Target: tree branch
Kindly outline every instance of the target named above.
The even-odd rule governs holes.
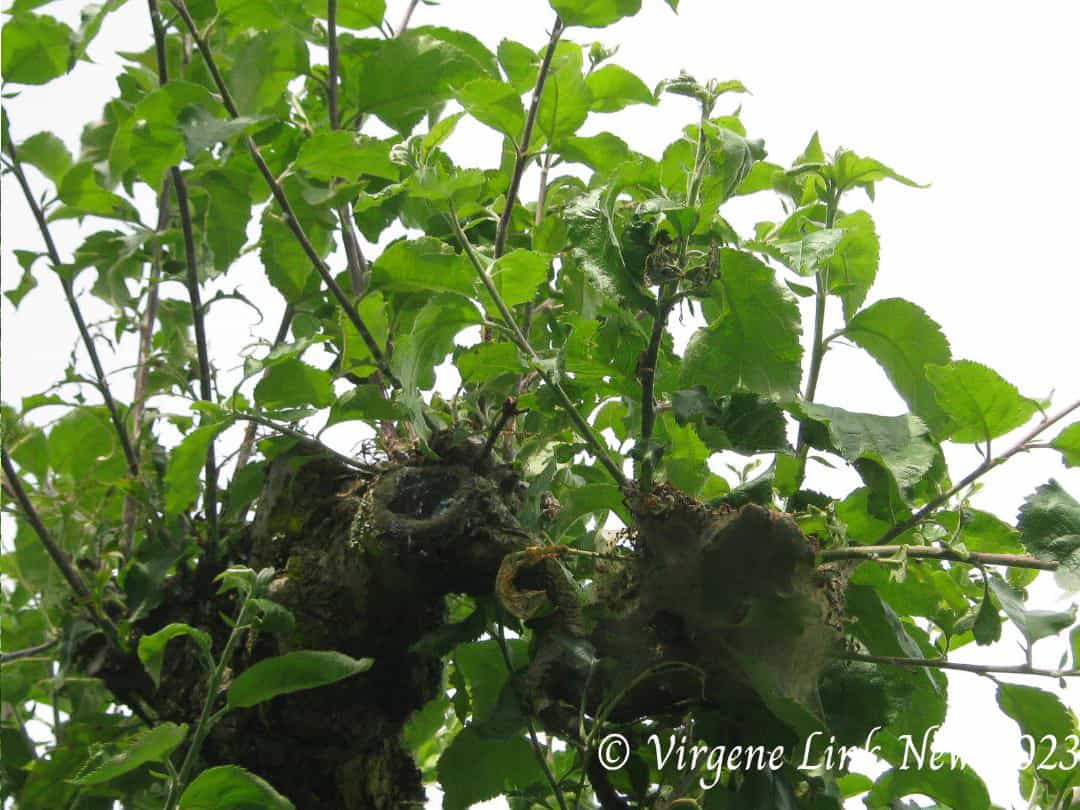
[[[828,562],[840,560],[874,560],[895,555],[901,552],[905,553],[907,557],[945,560],[983,565],[996,565],[1019,568],[1053,571],[1059,567],[1059,562],[1051,560],[1043,560],[1023,555],[973,552],[962,553],[945,548],[933,546],[874,545],[825,549],[817,554],[817,559],[821,562]]]
[[[232,416],[237,419],[249,422],[254,425],[261,425],[283,435],[294,439],[307,446],[335,459],[344,465],[368,473],[374,472],[375,468],[371,465],[360,462],[329,447],[313,437],[301,431],[255,414],[232,412]]]
[[[200,293],[195,243],[185,180],[178,166],[171,169],[172,179],[181,221],[187,272],[187,284],[191,305],[196,342],[201,399],[213,403],[213,394],[204,317]],[[208,445],[204,468],[206,487],[204,503],[208,527],[208,552],[211,557],[215,556],[219,538],[219,531],[217,509],[217,472],[214,445],[212,440]]]
[[[89,331],[80,306],[75,296],[73,282],[61,270],[62,262],[43,211],[36,199],[23,170],[14,141],[9,133],[3,144],[3,149],[9,157],[12,171],[30,208],[46,246],[48,256],[59,279],[67,302],[86,350],[93,366],[98,390],[101,394],[120,442],[130,474],[135,478],[138,474],[138,458],[107,382],[105,372],[92,337]]]
[[[394,387],[400,387],[400,383],[392,372],[386,357],[351,301],[334,278],[331,271],[311,242],[296,216],[285,192],[269,167],[251,136],[245,136],[244,140],[252,158],[284,216],[285,223],[296,239],[312,266],[317,272],[364,342],[381,372]],[[226,109],[232,118],[239,118],[239,113],[212,53],[205,39],[200,33],[183,0],[170,0],[184,23],[203,59]]]
[[[0,653],[0,665],[6,664],[21,659],[33,657],[42,653],[46,652],[56,646],[59,642],[59,638],[53,638],[40,644],[26,648],[9,652]]]
[[[1027,665],[1002,666],[969,664],[949,661],[945,659],[925,659],[870,655],[854,653],[842,653],[834,657],[846,660],[901,666],[905,666],[962,671],[981,675],[998,674],[1014,674],[1064,678],[1080,677],[1080,670],[1052,670],[1035,668]]]
[[[494,259],[503,255],[514,208],[516,203],[524,170],[529,159],[529,148],[543,91],[550,69],[555,50],[564,28],[561,18],[557,16],[549,38],[549,42],[539,69],[538,75],[520,140],[516,147],[516,158],[503,210],[498,223],[494,245]]]
[[[257,422],[249,421],[238,452],[237,461],[234,471],[234,476],[247,464],[253,451]],[[286,338],[295,312],[291,304],[287,304],[283,317],[272,345],[271,351],[279,346]]]
[[[553,390],[580,434],[619,486],[625,488],[629,483],[623,473],[610,457],[604,444],[578,410],[563,388],[548,371],[543,368],[541,358],[525,337],[464,231],[451,205],[450,220],[456,237],[495,304],[515,343],[533,362],[536,371],[548,386]]]
[[[1079,399],[1052,416],[1046,416],[1016,444],[996,457],[990,458],[984,461],[963,479],[947,491],[937,496],[906,520],[893,526],[876,541],[876,545],[883,545],[921,523],[962,490],[991,470],[1004,463],[1013,456],[1030,448],[1029,443],[1040,434],[1072,412],[1080,407]]]
[[[95,604],[89,587],[72,563],[70,555],[58,545],[47,528],[41,520],[25,491],[5,447],[0,449],[0,460],[8,488],[15,498],[27,521],[37,535],[43,547],[75,594],[90,610],[94,621],[105,635],[109,642],[118,649],[122,649],[117,630],[110,619],[101,612]]]
[[[409,0],[409,4],[403,16],[395,33],[395,36],[400,36],[409,26],[412,17],[415,10],[419,4],[420,0]]]

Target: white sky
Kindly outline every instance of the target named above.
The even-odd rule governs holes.
[[[749,3],[684,0],[678,17],[660,0],[646,0],[639,16],[601,32],[572,28],[567,37],[586,44],[596,39],[621,47],[614,61],[636,71],[650,86],[685,69],[700,78],[741,79],[754,95],[738,98],[750,137],[764,137],[772,161],[788,164],[817,129],[828,152],[841,145],[879,159],[909,177],[933,185],[924,191],[883,183],[871,207],[882,243],[881,269],[869,300],[901,295],[921,305],[942,325],[956,357],[988,363],[1031,397],[1053,396],[1058,406],[1080,397],[1078,306],[1080,299],[1080,263],[1068,245],[1078,218],[1080,116],[1075,83],[1080,73],[1080,5],[1064,2],[990,3],[909,1],[898,5],[832,0],[804,3],[759,0]],[[16,139],[50,128],[76,149],[79,130],[114,92],[115,50],[140,50],[151,43],[144,3],[132,2],[110,17],[90,52],[97,64],[81,64],[72,75],[6,102]],[[58,380],[77,338],[55,280],[40,273],[40,285],[16,312],[2,300],[3,399],[11,403]],[[1022,806],[1016,787],[1017,729],[996,707],[990,681],[962,673],[951,676],[951,715],[938,743],[965,756],[983,777],[996,804]],[[505,36],[539,48],[554,15],[542,0],[445,0],[440,7],[419,6],[415,21],[467,28],[493,48]],[[216,305],[210,312],[211,347],[221,368],[234,368],[251,335],[272,336],[281,310],[254,263],[245,263],[228,280],[267,309],[261,326],[243,304]],[[853,348],[838,348],[826,357],[818,400],[854,410],[899,414],[904,408],[875,364]],[[1080,470],[1065,471],[1055,453],[1022,455],[988,476],[975,504],[1009,519],[1034,487],[1055,476],[1075,495],[1080,493]],[[614,115],[591,117],[583,132],[611,129],[639,151],[657,155],[695,115],[688,99],[671,99],[658,108],[636,107]],[[41,243],[13,180],[3,182],[3,288],[13,288],[20,272],[9,250],[39,248]],[[459,129],[449,148],[462,165],[495,165],[496,136],[478,127]],[[118,397],[130,396],[134,344],[123,343],[117,356],[102,348]],[[1015,664],[1021,657],[1009,628],[997,647],[963,650],[957,660]],[[777,205],[761,196],[726,210],[744,234],[759,219],[779,217]],[[1069,603],[1048,579],[1034,587],[1041,607],[1064,607]],[[948,454],[956,478],[978,462],[974,449],[953,447]],[[64,221],[54,227],[64,257],[78,244],[76,224]],[[1056,667],[1062,647],[1049,639],[1036,647],[1036,664]],[[43,9],[74,22],[83,3],[63,0]],[[1061,699],[1080,710],[1076,683]],[[388,20],[398,21],[404,1],[392,0]],[[818,481],[838,493],[851,479]],[[535,195],[535,180],[525,179],[525,195]],[[844,207],[868,205],[854,194]],[[104,308],[88,307],[91,318],[105,316]]]

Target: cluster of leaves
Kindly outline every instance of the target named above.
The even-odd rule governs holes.
[[[1044,410],[987,366],[954,356],[940,328],[919,306],[900,298],[869,302],[880,246],[871,214],[857,202],[884,181],[916,185],[881,162],[845,149],[827,155],[816,134],[789,167],[772,162],[735,113],[716,109],[743,86],[678,77],[652,90],[601,45],[573,41],[639,11],[640,0],[553,0],[553,34],[542,48],[504,39],[493,51],[467,32],[434,26],[388,27],[384,0],[198,1],[166,7],[160,46],[130,54],[100,119],[85,125],[77,157],[49,131],[25,136],[4,116],[5,170],[23,179],[32,166],[46,183],[41,223],[78,218],[90,230],[66,261],[54,251],[16,250],[23,278],[4,294],[17,308],[47,271],[111,308],[88,337],[122,346],[150,325],[133,401],[114,404],[100,370],[88,377],[77,351],[55,387],[3,408],[4,443],[45,529],[76,566],[101,614],[115,616],[120,636],[162,601],[165,578],[213,550],[228,559],[230,538],[242,529],[273,457],[309,437],[308,428],[356,421],[380,432],[387,453],[398,443],[425,443],[436,428],[485,433],[516,402],[512,437],[500,443],[528,483],[522,525],[550,541],[590,549],[609,514],[628,521],[620,470],[645,486],[662,479],[704,502],[782,504],[827,548],[875,544],[941,545],[961,561],[972,553],[1026,554],[1057,563],[1059,583],[1080,587],[1080,504],[1052,481],[1030,496],[1016,528],[970,504],[945,467],[942,442],[978,444],[993,469],[992,443]],[[137,805],[164,783],[182,784],[170,757],[207,730],[164,724],[148,731],[108,708],[113,700],[72,654],[99,627],[73,605],[68,582],[15,502],[15,542],[1,557],[3,650],[45,649],[4,663],[2,792],[26,808],[59,806],[99,807],[119,798]],[[549,780],[512,705],[509,672],[528,663],[528,639],[476,639],[483,622],[449,653],[449,690],[412,719],[406,740],[455,808],[505,792],[540,801],[582,784],[579,749],[549,752]],[[1074,625],[1076,612],[1032,611],[1024,600],[1035,571],[910,558],[897,557],[856,567],[846,597],[852,643],[868,655],[935,660],[965,645],[998,641],[1004,613],[1031,646]],[[288,308],[277,341],[253,349],[240,382],[209,402],[201,377],[225,385],[200,351],[198,331],[215,299],[198,303],[191,284],[228,287],[238,260],[251,251]],[[762,774],[736,794],[715,792],[706,805],[829,807],[863,791],[874,808],[917,793],[953,808],[989,808],[987,791],[973,771],[890,771],[875,782],[852,774],[809,791]],[[74,69],[117,1],[88,10],[79,32],[19,1],[3,29],[3,74],[8,84],[41,85]],[[859,413],[813,401],[825,351],[841,338],[868,352],[909,407],[902,417]],[[889,667],[866,674],[906,697],[888,708],[883,758],[899,765],[902,733],[918,736],[945,718],[947,684],[938,671]],[[680,137],[655,158],[636,152],[614,133],[580,134],[585,123],[635,104],[656,105],[663,94],[689,97],[697,107]],[[275,677],[240,676],[227,690],[227,709],[349,675],[362,663],[303,659],[269,663]],[[204,771],[177,797],[181,807],[226,806],[287,806],[254,776],[226,767]],[[998,704],[1031,736],[1076,734],[1076,718],[1048,691],[1002,684]],[[503,136],[497,169],[455,166],[447,143],[466,116]],[[137,648],[150,673],[159,673],[167,639],[188,633],[205,654],[212,695],[228,657],[195,628],[172,624]],[[730,199],[777,194],[783,216],[739,235],[721,213]],[[803,488],[809,459],[852,464],[864,485],[837,497]],[[670,796],[674,778],[638,757],[612,783],[635,798]],[[1073,773],[1029,767],[1021,782],[1039,808],[1060,807]],[[723,451],[770,459],[763,474],[718,475],[708,460]],[[238,622],[288,622],[258,593],[252,580]],[[700,319],[684,353],[676,353],[667,318],[674,310]],[[1080,425],[1072,424],[1051,441],[1070,466],[1080,465]],[[30,740],[26,723],[51,706],[53,738],[44,748]],[[523,169],[538,163],[543,182],[535,203],[517,200]],[[433,393],[437,367],[449,359],[461,377],[453,397]],[[132,200],[142,186],[163,200],[156,227]],[[243,460],[217,475],[211,449],[231,443]],[[254,448],[239,426],[253,419],[277,429]],[[349,253],[348,268],[320,273],[339,238]],[[814,298],[818,317],[804,333],[796,297]],[[823,315],[829,305],[842,308],[843,329],[826,337]],[[833,726],[858,728],[862,708],[853,701]],[[401,234],[369,262],[358,246]],[[1080,630],[1074,630],[1066,670],[1080,668]],[[193,403],[190,414],[156,409],[177,396]],[[172,167],[179,165],[187,193],[180,200]],[[458,619],[483,616],[462,599]],[[469,329],[484,340],[462,346]],[[184,437],[169,448],[169,427]]]

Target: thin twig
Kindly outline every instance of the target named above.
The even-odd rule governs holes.
[[[116,627],[94,602],[90,588],[74,566],[68,553],[58,545],[51,533],[41,520],[21,483],[5,447],[0,449],[0,458],[8,489],[15,497],[27,521],[33,529],[47,553],[78,598],[89,608],[94,621],[105,635],[108,641],[118,649],[122,649]]]
[[[983,675],[996,674],[1011,674],[1041,676],[1057,678],[1067,678],[1080,677],[1080,670],[1053,670],[1036,668],[1026,665],[1006,665],[1002,666],[971,664],[949,661],[945,659],[926,659],[871,655],[852,653],[840,653],[836,657],[847,660],[881,664],[962,671]]]
[[[282,212],[285,223],[294,236],[304,253],[352,324],[369,350],[376,365],[393,387],[400,387],[400,383],[392,371],[386,357],[358,312],[355,306],[335,279],[330,269],[311,242],[299,221],[283,188],[269,167],[251,136],[245,136],[244,140],[252,158]],[[228,113],[234,119],[239,117],[239,112],[213,55],[204,37],[200,33],[183,0],[170,0],[184,23],[203,59]]]
[[[360,462],[334,450],[313,437],[301,431],[270,419],[254,414],[236,412],[232,414],[234,418],[266,427],[276,432],[294,439],[307,446],[333,458],[345,465],[363,472],[369,473],[374,472],[376,468],[371,465]]]
[[[403,16],[395,33],[395,36],[399,36],[408,29],[413,14],[418,5],[420,0],[409,0],[409,4]]]
[[[530,158],[529,149],[543,91],[550,69],[555,50],[564,28],[561,18],[557,16],[550,35],[548,45],[541,63],[521,137],[516,146],[516,158],[502,213],[498,222],[494,244],[494,255],[496,259],[503,255],[513,213],[525,168]]]
[[[629,483],[622,471],[610,457],[606,447],[559,383],[542,365],[543,360],[522,333],[512,313],[502,297],[464,231],[451,205],[450,220],[457,239],[495,304],[515,343],[533,362],[535,370],[554,392],[582,437],[619,486],[625,488]]]
[[[26,648],[4,653],[0,653],[0,665],[7,664],[17,660],[33,657],[48,651],[57,645],[60,640],[57,638],[52,638],[42,643]]]
[[[656,305],[657,309],[648,345],[639,365],[642,391],[641,445],[644,450],[638,471],[641,490],[647,494],[653,487],[654,465],[648,445],[652,437],[656,419],[655,382],[660,349],[668,317],[675,303],[678,290],[678,281],[662,283],[659,288]],[[703,103],[698,129],[693,170],[688,181],[687,205],[693,209],[698,205],[706,158],[705,125],[707,121],[707,108]],[[680,240],[677,258],[677,266],[680,272],[685,272],[691,234],[687,233]]]
[[[213,394],[204,315],[201,301],[195,243],[185,180],[179,167],[173,166],[171,172],[182,229],[187,275],[187,285],[190,299],[196,343],[201,398],[208,403],[213,403]],[[212,558],[216,553],[219,537],[217,506],[217,470],[215,456],[214,441],[209,441],[204,468],[206,489],[204,495],[204,503],[208,529],[208,553]]]
[[[489,456],[502,432],[518,412],[516,407],[518,398],[512,396],[505,399],[498,417],[490,430],[488,437],[478,459],[478,464],[482,463]]]
[[[237,456],[237,461],[233,474],[234,478],[239,471],[248,463],[253,452],[257,423],[249,420]],[[283,316],[273,343],[271,347],[271,351],[279,346],[286,339],[295,311],[292,305],[287,303]]]
[[[939,508],[965,488],[991,470],[1002,464],[1015,455],[1028,449],[1031,441],[1047,429],[1080,407],[1080,400],[1077,400],[1055,415],[1045,417],[1015,445],[992,459],[985,460],[953,487],[933,499],[909,518],[894,526],[886,532],[876,541],[875,545],[883,545],[924,521]]]
[[[1051,560],[1044,560],[1022,555],[975,552],[964,553],[936,546],[878,545],[825,549],[817,554],[818,561],[825,562],[841,560],[873,560],[890,557],[902,553],[908,557],[945,560],[970,563],[978,565],[997,565],[1010,567],[1052,571],[1057,570],[1059,562]]]
[[[520,693],[518,684],[514,677],[514,670],[505,636],[505,629],[500,619],[496,622],[498,630],[496,638],[507,672],[507,677],[516,697],[522,715],[526,718],[527,728],[535,757],[543,772],[552,790],[560,810],[567,810],[567,806],[563,792],[548,763],[547,758],[539,741],[531,714],[528,709],[524,696]]]
[[[207,402],[213,402],[213,392],[204,313],[201,298],[197,256],[186,181],[179,166],[173,165],[170,171],[181,227],[185,257],[186,281],[192,313],[197,355],[200,398]],[[219,539],[217,482],[218,476],[214,445],[212,440],[208,446],[204,466],[205,481],[204,504],[208,528],[208,554],[215,556]],[[148,0],[157,57],[159,86],[165,86],[168,82],[165,30],[159,15],[156,0]],[[159,213],[159,225],[165,215],[162,210],[166,204],[163,199]]]
[[[338,129],[338,73],[337,24],[337,0],[327,0],[328,46],[328,72],[327,95],[328,118],[331,129]]]
[[[75,296],[73,282],[61,269],[62,262],[43,211],[36,199],[23,170],[14,141],[8,131],[2,147],[9,157],[11,170],[20,186],[44,241],[50,261],[60,280],[65,297],[94,370],[97,388],[101,394],[121,444],[130,474],[135,478],[138,474],[138,458],[107,382],[105,372],[92,337],[89,331],[80,306]]]

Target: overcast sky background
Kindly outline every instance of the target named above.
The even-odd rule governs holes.
[[[869,207],[881,238],[881,268],[869,300],[903,295],[924,307],[943,327],[956,357],[987,363],[1033,398],[1051,396],[1058,407],[1080,397],[1079,265],[1070,241],[1076,233],[1080,182],[1078,98],[1080,3],[926,2],[871,4],[850,0],[723,2],[684,0],[677,16],[660,0],[646,0],[640,15],[601,32],[572,28],[566,36],[586,45],[596,39],[620,49],[614,61],[638,73],[650,86],[685,69],[700,78],[741,79],[753,94],[721,102],[718,115],[741,103],[749,136],[765,138],[770,160],[787,165],[817,129],[827,152],[841,145],[877,158],[909,177],[933,184],[925,191],[881,183],[874,204],[853,193],[844,208]],[[49,128],[76,150],[79,130],[115,91],[116,50],[140,50],[151,44],[145,4],[132,1],[108,18],[90,53],[96,64],[82,64],[69,76],[6,101],[16,141]],[[5,298],[2,303],[3,400],[11,403],[58,380],[77,337],[56,282],[39,264],[39,284],[16,313]],[[1016,785],[1018,729],[995,708],[993,683],[974,675],[950,673],[950,717],[937,745],[963,755],[985,780],[996,804],[1023,807]],[[503,36],[540,48],[555,16],[542,0],[445,0],[439,7],[420,6],[413,21],[466,28],[494,48]],[[255,262],[233,270],[223,288],[238,287],[265,310],[262,324],[243,304],[216,305],[210,313],[211,348],[221,369],[236,371],[239,354],[256,336],[271,337],[282,311]],[[855,348],[839,347],[826,357],[817,400],[855,410],[896,415],[905,409],[875,364]],[[1022,455],[989,476],[974,503],[1011,521],[1024,497],[1052,476],[1080,494],[1080,470],[1065,471],[1056,453]],[[659,108],[635,107],[614,115],[592,115],[583,132],[614,131],[638,151],[657,156],[696,115],[688,99],[669,98]],[[11,249],[40,249],[41,241],[13,180],[3,178],[3,289],[14,287],[20,276]],[[448,147],[460,165],[495,166],[499,146],[492,131],[462,125]],[[759,194],[724,209],[743,234],[758,220],[779,218],[778,203]],[[1004,640],[992,648],[967,648],[953,656],[962,661],[1018,663],[1017,635],[1007,626]],[[134,343],[124,342],[116,355],[102,348],[118,397],[130,396]],[[1071,603],[1046,576],[1033,588],[1041,608],[1062,608]],[[955,478],[979,463],[975,450],[963,446],[947,451]],[[75,222],[55,224],[60,251],[66,259],[80,240]],[[1049,639],[1036,646],[1036,664],[1056,667],[1063,646]],[[854,486],[854,479],[816,473],[815,484],[839,495]],[[1077,683],[1064,692],[1045,679],[1028,680],[1080,710]],[[62,0],[43,9],[74,24],[82,3]],[[347,451],[356,436],[330,431],[326,438]],[[388,18],[396,24],[405,3],[392,0]],[[537,185],[527,177],[523,193],[532,200]],[[106,316],[105,308],[89,307],[91,318]],[[175,284],[165,295],[180,297],[184,291]],[[78,286],[88,287],[93,277],[88,270]],[[439,381],[454,386],[450,370]],[[813,319],[804,307],[807,332]]]

